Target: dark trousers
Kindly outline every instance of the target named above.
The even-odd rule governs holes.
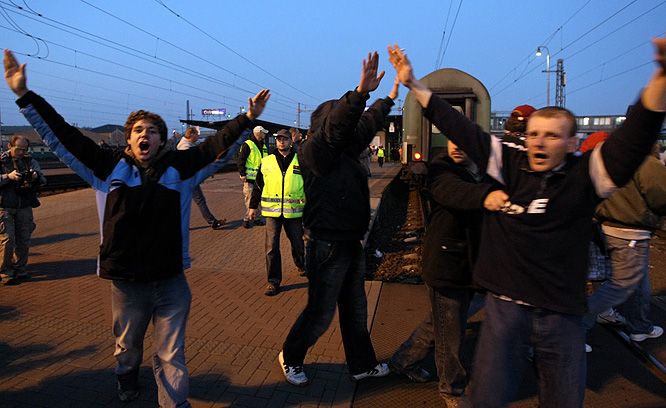
[[[489,293],[486,297],[486,317],[482,325],[473,365],[474,369],[472,380],[471,400],[475,408],[506,407],[515,395],[521,383],[523,373],[529,364],[527,357],[529,347],[533,348],[533,365],[537,372],[539,391],[539,406],[545,408],[574,408],[583,406],[586,378],[585,331],[581,322],[581,316],[569,315],[548,310],[519,304],[499,299]]]
[[[378,161],[379,167],[383,167],[384,159],[384,157],[378,157]]]
[[[195,203],[199,209],[202,216],[206,221],[211,226],[216,220],[215,216],[211,213],[207,205],[205,197],[202,191],[200,186],[196,186],[192,192],[192,198]]]
[[[462,342],[463,344],[469,305],[474,291],[467,289],[440,288],[435,289],[428,287],[428,291],[432,310],[420,325],[414,330],[409,339],[402,344],[391,359],[392,363],[402,368],[409,369],[417,367],[422,360],[426,358],[434,346],[435,359],[439,380],[439,392],[443,394],[456,395],[462,395],[467,384],[467,374],[460,357]]]
[[[283,228],[291,244],[292,259],[299,270],[303,270],[304,266],[304,248],[302,218],[294,218],[288,219],[281,216],[279,217],[266,217],[266,229],[265,240],[266,262],[268,282],[279,286],[282,279],[282,265],[280,247],[280,236]]]
[[[359,241],[326,241],[310,237],[307,242],[306,257],[306,271],[309,281],[307,305],[292,327],[283,346],[283,354],[286,364],[293,366],[302,365],[307,351],[328,328],[334,316],[337,303],[342,338],[349,372],[353,375],[369,371],[378,364],[367,327],[367,302],[364,285],[365,263],[364,251]]]

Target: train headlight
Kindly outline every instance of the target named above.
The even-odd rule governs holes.
[[[415,161],[420,161],[422,158],[422,154],[421,156],[420,152],[415,152],[413,155],[414,162]]]

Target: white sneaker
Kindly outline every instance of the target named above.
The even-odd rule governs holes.
[[[592,347],[590,345],[586,343],[585,346],[585,352],[588,353],[592,352]]]
[[[596,321],[601,324],[616,326],[621,326],[626,324],[625,318],[618,312],[615,309],[611,308],[597,316]]]
[[[287,382],[293,385],[299,386],[303,386],[307,385],[309,381],[303,370],[303,366],[289,366],[284,363],[283,352],[284,351],[280,351],[278,358],[280,366],[285,377]]]
[[[354,375],[352,375],[352,378],[357,381],[365,378],[372,377],[384,377],[390,373],[390,369],[386,363],[379,363],[372,369],[366,372]]]
[[[663,333],[664,332],[663,328],[662,328],[658,326],[653,326],[653,328],[651,332],[646,334],[631,334],[630,336],[631,340],[637,342],[641,342],[649,338],[656,338],[660,337]]]

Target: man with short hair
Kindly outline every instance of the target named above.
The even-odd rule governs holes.
[[[249,139],[244,142],[239,151],[237,159],[237,165],[240,179],[243,183],[243,191],[244,203],[246,210],[243,220],[243,228],[250,228],[254,225],[264,225],[265,223],[262,217],[257,217],[252,223],[249,218],[250,202],[255,181],[261,161],[268,153],[266,144],[264,140],[265,136],[268,132],[263,126],[257,126],[253,128],[252,134]]]
[[[598,203],[628,181],[649,152],[661,128],[666,110],[666,38],[654,39],[658,68],[625,121],[604,144],[581,156],[574,156],[576,125],[574,114],[563,108],[547,107],[533,113],[527,122],[526,148],[512,147],[489,135],[415,78],[408,58],[397,45],[389,47],[389,55],[402,83],[408,87],[424,110],[424,116],[459,146],[481,169],[504,185],[507,196],[496,203],[498,211],[484,215],[479,257],[474,272],[475,282],[487,289],[486,314],[475,356],[471,399],[474,407],[502,407],[508,404],[516,391],[526,364],[527,351],[531,347],[539,381],[539,402],[541,407],[579,407],[583,405],[585,386],[584,330],[580,321],[586,309],[585,285],[587,276],[588,244],[592,236],[592,217]]]
[[[393,355],[389,363],[392,370],[416,382],[430,381],[430,374],[419,365],[433,350],[439,380],[438,390],[447,407],[465,404],[464,392],[468,382],[468,375],[461,358],[462,347],[464,343],[467,318],[471,300],[475,290],[472,279],[472,268],[476,259],[481,228],[482,211],[485,207],[497,210],[495,200],[506,194],[487,178],[462,150],[449,140],[446,153],[440,153],[430,160],[426,184],[431,211],[423,245],[422,260],[422,276],[427,288],[431,309],[430,313]]]
[[[3,284],[8,285],[16,283],[18,279],[28,279],[29,275],[25,271],[28,259],[30,237],[35,227],[32,208],[39,205],[36,190],[39,186],[45,184],[46,180],[37,161],[28,155],[29,142],[24,136],[16,135],[11,137],[8,146],[8,150],[0,155],[0,275]]]
[[[221,230],[226,222],[226,219],[217,219],[211,212],[207,205],[206,199],[199,184],[192,190],[192,199],[199,209],[202,216],[211,227],[214,230]],[[198,129],[194,127],[189,127],[185,132],[184,136],[177,144],[177,150],[186,150],[195,146],[200,134]]]
[[[289,132],[291,136],[292,142],[292,150],[297,151],[300,146],[301,141],[303,140],[303,136],[299,129],[293,127],[289,129]]]
[[[10,50],[4,50],[4,75],[9,88],[18,96],[17,103],[23,114],[57,156],[101,194],[97,196],[103,205],[102,239],[98,261],[98,276],[111,280],[112,311],[118,398],[124,402],[136,399],[139,393],[139,368],[143,358],[143,342],[149,323],[153,323],[154,348],[153,370],[158,389],[159,406],[188,407],[189,379],[185,356],[185,332],[191,304],[191,294],[184,272],[190,265],[189,251],[189,217],[192,190],[228,159],[239,145],[238,138],[263,111],[271,93],[264,89],[250,99],[248,112],[230,121],[212,137],[191,149],[179,151],[166,149],[167,127],[161,116],[142,110],[131,112],[125,124],[126,150],[117,152],[105,150],[68,123],[42,98],[26,87],[25,63],[20,66]]]
[[[266,226],[265,243],[268,284],[265,292],[265,296],[275,296],[279,291],[282,278],[282,264],[280,250],[280,233],[284,230],[290,242],[292,255],[294,263],[301,273],[304,268],[304,250],[302,217],[305,204],[305,195],[302,176],[296,152],[291,147],[292,137],[284,128],[275,134],[276,142],[276,148],[273,153],[263,158],[257,176],[250,204],[249,219],[254,221],[258,206],[261,199],[262,215],[266,216]]]

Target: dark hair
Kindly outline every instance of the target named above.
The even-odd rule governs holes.
[[[30,145],[30,142],[25,136],[19,135],[13,135],[9,140],[9,145],[13,147],[19,139],[20,140],[25,140],[29,148]]]
[[[124,131],[126,140],[129,140],[131,133],[133,127],[136,122],[146,119],[152,122],[158,129],[160,136],[161,142],[166,142],[167,138],[167,128],[166,124],[162,118],[158,115],[154,113],[147,111],[139,110],[131,113],[128,117],[124,126]]]
[[[569,137],[575,136],[577,132],[577,124],[576,119],[573,113],[569,110],[565,108],[556,106],[549,106],[537,110],[531,114],[529,120],[535,117],[554,118],[560,116],[565,117],[570,123],[570,128]]]

